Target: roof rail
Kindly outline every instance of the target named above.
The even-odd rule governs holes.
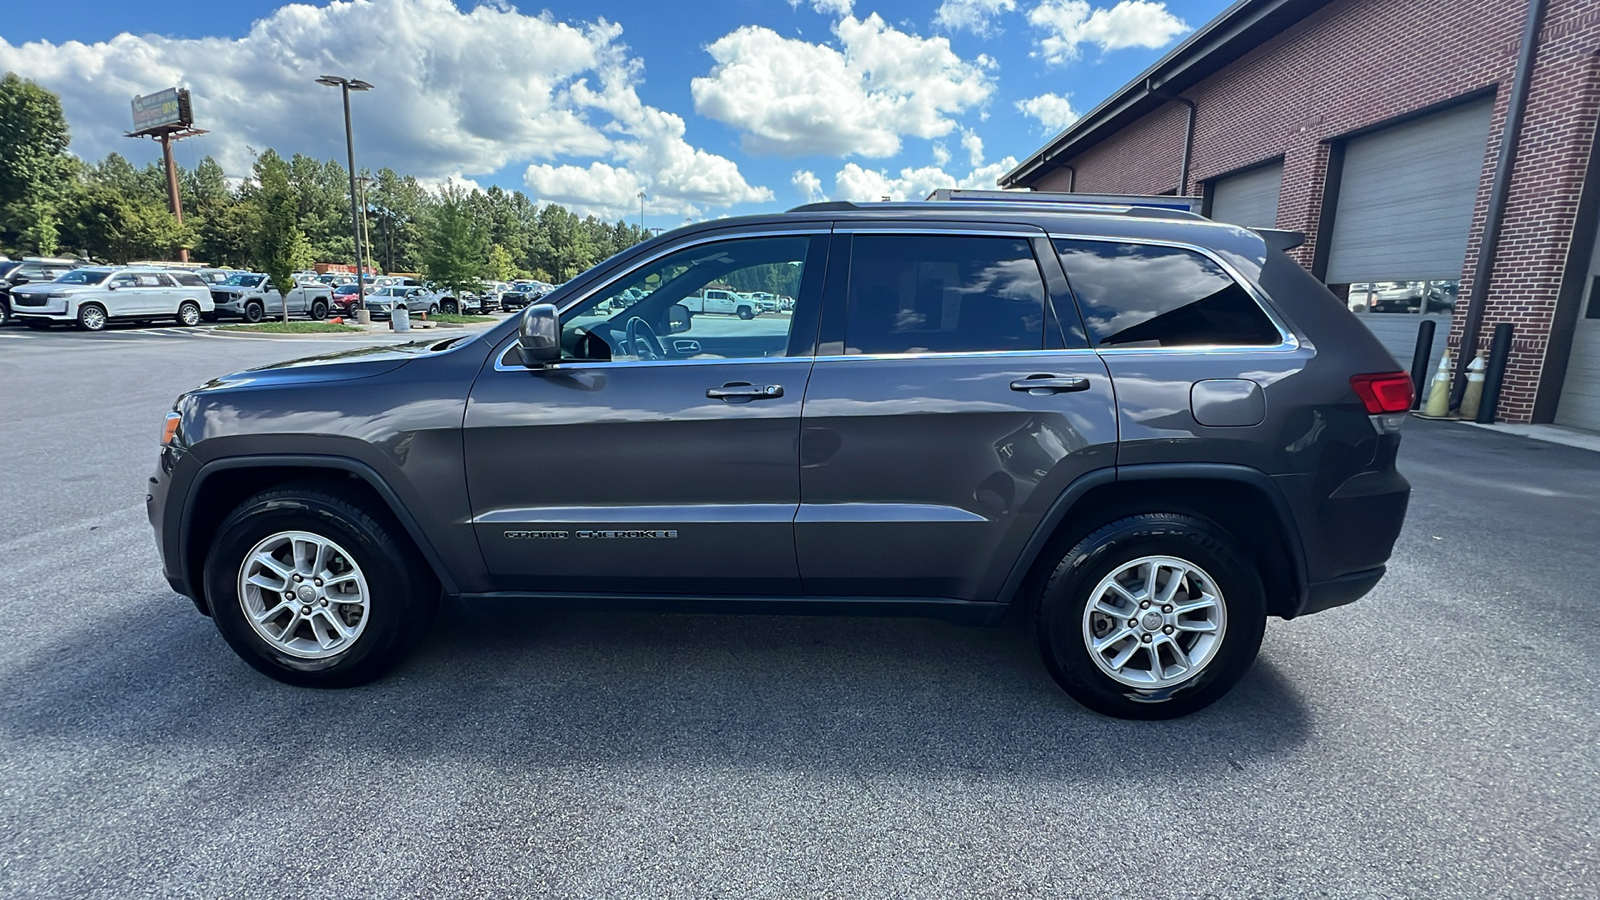
[[[793,208],[788,212],[835,212],[881,210],[926,210],[931,202],[945,208],[964,209],[992,209],[1003,207],[1062,212],[1161,218],[1203,219],[1200,210],[1203,201],[1200,197],[1123,195],[1043,192],[938,189],[924,201],[887,201],[871,203],[859,203],[851,201],[830,201],[807,204]]]

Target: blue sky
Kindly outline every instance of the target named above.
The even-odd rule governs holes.
[[[262,0],[53,0],[46,14],[0,18],[0,65],[61,93],[78,153],[92,160],[114,149],[140,162],[157,158],[154,144],[124,139],[131,96],[178,84],[192,90],[198,124],[212,133],[177,145],[180,163],[214,154],[231,176],[247,174],[252,151],[265,148],[343,159],[342,119],[336,92],[310,81],[325,72],[368,79],[378,90],[354,98],[359,166],[391,166],[435,184],[452,181],[501,186],[612,218],[638,215],[637,191],[647,191],[646,224],[668,228],[693,218],[786,208],[808,199],[918,197],[939,186],[992,187],[994,178],[1227,7],[1225,0],[706,0],[686,4],[609,0],[534,5],[466,0],[347,0],[290,5]]]

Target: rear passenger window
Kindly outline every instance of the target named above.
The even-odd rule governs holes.
[[[1045,286],[1028,241],[1019,238],[945,235],[858,235],[853,239],[845,341],[846,354],[1042,350]]]
[[[187,273],[179,273],[174,276],[181,285],[191,287],[206,287],[207,283],[198,275]]]
[[[1181,248],[1131,243],[1058,239],[1054,241],[1093,342],[1100,347],[1163,347],[1209,345],[1240,346],[1275,346],[1283,340],[1280,332],[1248,292],[1217,263],[1201,253]]]

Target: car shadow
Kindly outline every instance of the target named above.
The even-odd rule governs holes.
[[[1231,694],[1203,712],[1171,722],[1127,722],[1098,716],[1076,705],[1050,680],[1026,635],[1014,628],[972,629],[915,619],[684,615],[540,610],[511,602],[445,602],[433,632],[397,672],[369,687],[337,691],[294,689],[261,676],[236,659],[206,618],[182,613],[188,601],[148,593],[63,645],[43,648],[15,676],[16,688],[0,705],[9,730],[45,737],[143,745],[164,743],[222,753],[271,745],[274,753],[331,754],[369,759],[444,758],[526,770],[601,764],[737,767],[848,773],[980,777],[986,773],[1076,781],[1145,776],[1185,769],[1243,771],[1255,757],[1292,752],[1309,738],[1309,715],[1299,695],[1265,656]]]

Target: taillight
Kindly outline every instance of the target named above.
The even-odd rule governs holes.
[[[1352,376],[1350,380],[1353,389],[1363,402],[1370,416],[1410,411],[1415,395],[1410,375],[1404,372],[1382,374],[1369,374]]]

